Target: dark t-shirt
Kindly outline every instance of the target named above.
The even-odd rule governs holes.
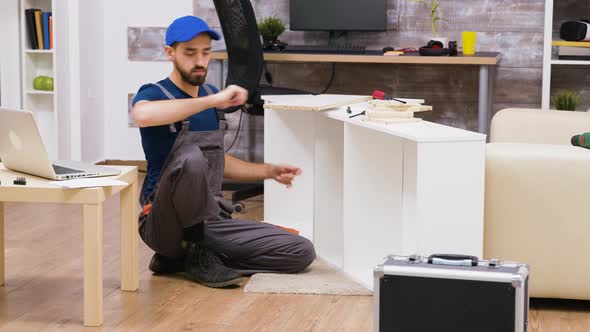
[[[142,141],[142,145],[147,163],[147,170],[146,185],[143,198],[147,197],[154,189],[159,179],[163,165],[181,129],[181,123],[176,124],[177,132],[170,132],[168,125],[157,126],[140,128],[140,132]],[[215,130],[219,129],[219,120],[215,108],[211,108],[189,117],[191,131],[200,131]],[[132,101],[132,105],[143,100],[150,101],[167,100],[169,99],[158,86],[151,84],[145,84],[139,90],[137,94]],[[161,85],[173,95],[176,99],[193,98],[174,84],[169,78],[157,82]],[[206,90],[201,86],[198,93],[198,97],[208,96]],[[218,89],[211,85],[209,86],[213,92],[217,93]]]

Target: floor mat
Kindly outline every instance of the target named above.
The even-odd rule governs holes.
[[[285,274],[263,273],[254,274],[249,280],[244,288],[244,292],[261,293],[302,294],[333,295],[372,295],[372,291],[359,284],[337,269],[324,261],[320,259],[316,259],[305,271],[297,274]]]

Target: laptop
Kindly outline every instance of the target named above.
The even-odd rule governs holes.
[[[47,151],[44,145],[32,112],[29,111],[0,108],[0,158],[4,166],[8,169],[37,176],[54,180],[67,180],[81,178],[108,176],[119,175],[120,171],[116,169],[70,161],[60,161],[50,162]]]

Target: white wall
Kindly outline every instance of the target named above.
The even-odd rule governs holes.
[[[105,136],[104,129],[106,111],[104,107],[104,55],[106,51],[104,47],[104,6],[102,1],[80,1],[79,6],[79,17],[85,17],[79,22],[80,50],[80,101],[81,159],[90,162],[101,161],[105,159]]]
[[[166,1],[156,0],[104,0],[104,138],[104,155],[106,159],[143,160],[144,156],[141,146],[139,130],[135,128],[127,128],[127,105],[128,93],[136,92],[142,84],[161,80],[170,74],[172,66],[169,62],[132,62],[127,59],[127,26],[157,26],[166,27],[177,17],[192,14],[192,0],[170,0]]]
[[[20,89],[21,85],[20,76],[20,42],[19,19],[19,0],[0,0],[0,84],[0,105],[6,107],[17,108],[21,108],[21,98]]]
[[[53,6],[55,45],[55,62],[54,75],[57,83],[55,91],[57,100],[55,106],[57,119],[56,128],[58,159],[63,160],[81,160],[81,154],[80,101],[80,37],[79,2],[67,0],[53,0]]]

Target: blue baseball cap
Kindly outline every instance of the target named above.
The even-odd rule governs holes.
[[[213,40],[220,40],[220,34],[209,28],[206,22],[197,17],[191,15],[178,18],[171,23],[167,29],[166,34],[166,45],[169,46],[176,42],[186,42],[191,40],[202,33],[208,33]]]

